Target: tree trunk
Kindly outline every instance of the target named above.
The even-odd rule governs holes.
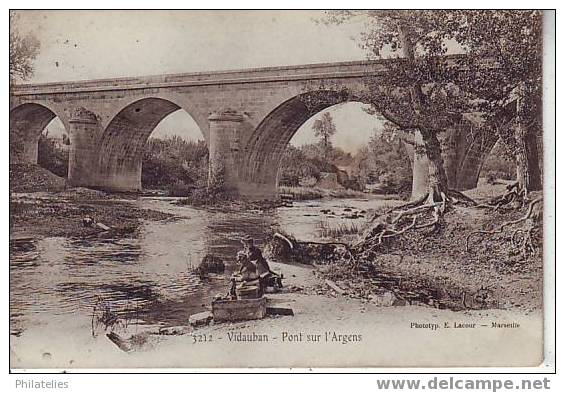
[[[527,106],[527,95],[525,86],[520,86],[520,97],[518,101],[517,113],[518,113],[516,124],[514,131],[514,137],[516,145],[516,155],[517,179],[520,189],[525,191],[527,196],[528,191],[542,190],[542,182],[538,156],[536,132],[535,122],[527,116],[536,116]]]
[[[429,167],[427,154],[425,154],[425,148],[423,143],[422,136],[419,130],[414,130],[414,144],[412,150],[413,157],[412,164],[413,171],[411,200],[417,200],[427,193],[428,193],[429,183]]]
[[[537,143],[534,132],[527,132],[523,124],[517,124],[514,135],[517,148],[516,153],[517,179],[520,190],[525,190],[526,192],[540,190],[542,189],[541,175],[539,165],[537,147]]]
[[[442,192],[446,197],[448,194],[448,183],[444,165],[440,143],[435,132],[427,130],[421,130],[423,140],[429,162],[429,201],[443,201]]]
[[[422,135],[424,145],[429,162],[429,178],[428,182],[429,194],[429,201],[443,201],[442,192],[447,198],[448,190],[447,177],[444,166],[441,146],[435,131],[420,127],[420,132]],[[415,64],[415,46],[410,36],[409,28],[405,23],[401,22],[399,32],[404,56],[411,64]],[[417,116],[421,116],[423,109],[423,95],[421,83],[415,83],[410,89],[410,93],[414,111]]]

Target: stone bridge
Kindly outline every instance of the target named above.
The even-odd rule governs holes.
[[[37,162],[37,144],[40,133],[55,116],[64,124],[71,141],[68,181],[71,185],[119,191],[135,191],[141,188],[141,163],[144,146],[151,133],[160,121],[173,112],[183,110],[190,114],[200,128],[208,145],[210,158],[209,183],[221,182],[228,188],[248,198],[276,197],[279,167],[285,147],[302,124],[316,113],[333,105],[347,101],[365,86],[364,78],[384,78],[395,69],[396,60],[366,61],[249,69],[245,70],[181,74],[54,83],[15,85],[10,94],[10,163]],[[470,122],[466,122],[445,133],[445,155],[451,187],[462,190],[474,187],[483,162],[496,141],[480,135]],[[426,159],[414,159],[414,194],[420,193],[427,177]],[[354,94],[342,94],[337,86],[341,86]]]

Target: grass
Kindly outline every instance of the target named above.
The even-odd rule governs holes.
[[[332,190],[313,187],[299,187],[279,186],[279,195],[290,195],[295,200],[307,200],[318,199],[326,197],[340,198],[357,197],[361,196],[366,197],[366,194],[358,191],[347,189]]]
[[[354,222],[344,222],[338,223],[336,227],[332,225],[327,221],[321,221],[318,226],[318,231],[319,229],[321,237],[333,238],[337,238],[349,235],[357,235],[362,232],[362,228],[358,224]]]

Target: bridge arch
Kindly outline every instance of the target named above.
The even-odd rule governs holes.
[[[100,187],[116,190],[137,190],[141,188],[141,169],[144,147],[151,134],[160,122],[176,111],[183,110],[193,119],[206,139],[208,134],[202,129],[201,122],[197,121],[193,116],[180,105],[170,100],[157,97],[146,97],[134,101],[121,108],[108,123],[103,131],[99,141],[98,166],[99,175],[103,182]]]
[[[285,148],[301,126],[314,115],[334,105],[347,102],[362,102],[356,98],[342,92],[331,90],[315,90],[299,94],[285,101],[274,109],[261,121],[252,134],[245,148],[242,167],[242,179],[247,183],[256,183],[263,192],[275,194],[278,183],[278,172]]]
[[[51,121],[56,118],[60,119],[68,135],[70,136],[68,120],[64,113],[53,107],[38,103],[29,102],[17,105],[11,108],[9,116],[10,150],[10,163],[37,163],[38,157],[38,141],[40,135]]]

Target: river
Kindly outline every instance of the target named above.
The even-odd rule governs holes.
[[[19,335],[28,328],[52,324],[60,326],[71,318],[90,318],[93,312],[93,306],[102,301],[134,323],[142,325],[171,326],[186,325],[189,315],[204,310],[215,294],[227,292],[228,279],[235,267],[234,255],[242,247],[238,239],[243,235],[252,235],[260,247],[274,229],[284,231],[299,239],[312,240],[323,240],[323,227],[345,225],[361,227],[374,207],[395,201],[374,199],[328,199],[293,203],[293,207],[280,207],[271,211],[222,212],[176,205],[172,200],[156,198],[141,198],[133,203],[141,207],[171,213],[175,217],[161,221],[146,221],[134,237],[110,239],[81,239],[46,237],[37,242],[38,259],[10,264],[10,325],[12,334]],[[219,256],[227,264],[225,273],[202,280],[193,270],[207,253]]]

